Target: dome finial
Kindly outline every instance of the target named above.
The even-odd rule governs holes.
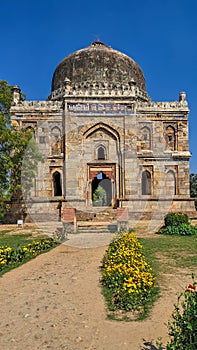
[[[95,35],[97,39],[97,40],[91,43],[91,46],[103,46],[108,47],[106,44],[101,41],[99,35]]]
[[[102,41],[100,39],[100,35],[97,34],[93,35],[95,36],[97,42],[98,42]]]

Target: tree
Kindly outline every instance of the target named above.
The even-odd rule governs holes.
[[[6,192],[8,183],[7,178],[8,171],[9,167],[9,163],[10,163],[8,159],[9,153],[9,147],[10,131],[8,126],[9,124],[9,111],[12,101],[12,97],[11,88],[7,83],[6,81],[0,81],[0,197],[2,198]]]
[[[97,203],[95,202],[101,201],[102,205],[101,203],[102,207],[104,205],[106,205],[107,201],[107,196],[106,191],[103,187],[99,185],[96,189],[93,194],[93,201],[95,205]]]
[[[23,178],[23,183],[29,188],[34,177],[38,162],[42,160],[42,156],[38,151],[34,140],[32,131],[17,127],[12,125],[10,119],[10,113],[9,113],[13,98],[12,93],[12,88],[6,81],[0,80],[0,196],[1,208],[3,208],[3,204],[6,200],[10,200],[14,198],[22,198],[22,192],[23,188],[21,180],[22,169],[24,169],[24,174],[26,174],[26,178]],[[26,154],[25,161],[24,158],[25,152]],[[22,94],[22,99],[25,97]]]
[[[194,173],[190,174],[190,195],[192,198],[196,198],[195,201],[195,206],[197,210],[197,174],[192,174]]]

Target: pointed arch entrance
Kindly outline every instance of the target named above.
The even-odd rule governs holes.
[[[100,171],[94,178],[92,181],[92,202],[93,206],[111,206],[112,202],[112,182],[110,178],[102,171]]]
[[[83,149],[84,159],[87,159],[87,172],[86,195],[86,206],[95,206],[95,200],[98,196],[102,197],[101,193],[103,193],[103,205],[114,207],[118,205],[119,198],[123,197],[124,188],[122,165],[122,157],[120,139],[119,130],[117,130],[110,125],[101,122],[91,126],[85,127],[80,131],[83,138]],[[99,173],[103,173],[103,179],[98,179],[97,177]]]
[[[116,203],[116,199],[115,176],[115,164],[105,165],[102,164],[98,165],[90,165],[89,163],[88,167],[89,181],[89,197],[88,199],[89,205],[102,207],[103,206],[112,206]]]

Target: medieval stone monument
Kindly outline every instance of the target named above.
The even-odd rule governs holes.
[[[75,208],[82,219],[95,212],[109,210],[114,211],[118,208],[127,208],[130,217],[140,219],[161,216],[169,211],[178,211],[190,213],[194,211],[194,202],[190,199],[189,180],[189,160],[191,155],[188,146],[188,120],[189,110],[185,92],[180,92],[178,101],[166,102],[153,102],[147,92],[143,72],[137,63],[131,58],[97,40],[86,48],[76,51],[65,58],[56,68],[53,76],[51,93],[46,101],[20,101],[20,88],[14,86],[13,91],[14,102],[11,111],[12,122],[19,127],[32,128],[36,142],[45,162],[39,164],[34,184],[26,200],[31,216],[41,220],[49,214],[51,209],[58,215],[60,207],[65,208]]]

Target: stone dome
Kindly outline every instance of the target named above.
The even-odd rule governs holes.
[[[54,73],[52,81],[52,93],[61,88],[67,83],[69,82],[70,86],[77,86],[81,84],[86,84],[90,85],[92,83],[107,84],[115,84],[135,86],[141,91],[146,92],[146,86],[144,76],[142,71],[138,64],[130,57],[110,47],[99,41],[96,41],[86,48],[76,51],[65,58],[57,67]]]

